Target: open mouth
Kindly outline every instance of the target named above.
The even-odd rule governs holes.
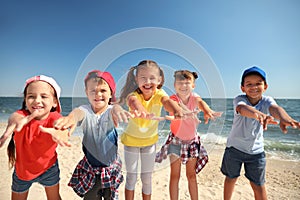
[[[34,110],[39,110],[45,108],[40,106],[39,106],[35,106],[31,108]]]
[[[103,102],[105,100],[103,99],[94,99],[94,102],[97,102],[95,103],[99,102]]]
[[[150,85],[144,85],[143,88],[147,90],[153,89],[152,88],[152,86]]]

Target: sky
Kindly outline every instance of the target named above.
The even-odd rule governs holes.
[[[128,69],[142,60],[148,59],[156,61],[164,70],[166,82],[165,90],[172,93],[173,71],[180,69],[187,69],[195,71],[200,75],[196,83],[196,92],[206,98],[220,97],[231,98],[241,93],[240,86],[240,79],[244,70],[255,65],[260,67],[266,71],[267,75],[268,88],[265,94],[278,98],[300,98],[300,83],[299,79],[300,69],[300,0],[221,0],[161,1],[157,0],[149,1],[98,1],[66,0],[38,1],[29,0],[25,1],[0,0],[0,96],[22,96],[25,80],[35,75],[43,74],[53,77],[58,82],[62,89],[61,96],[68,97],[80,96],[84,95],[83,82],[84,76],[89,70],[96,69],[105,70],[112,73],[117,83],[117,92],[122,88]]]

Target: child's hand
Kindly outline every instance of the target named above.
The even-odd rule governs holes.
[[[8,119],[8,124],[5,131],[1,137],[0,140],[0,148],[2,147],[7,139],[14,131],[18,131],[18,132],[28,123],[37,116],[38,112],[39,111],[35,111],[29,115],[25,117],[17,113],[13,113],[10,117],[9,121]]]
[[[131,118],[138,118],[151,119],[156,116],[152,113],[149,113],[145,111],[139,111],[135,110],[130,112]]]
[[[112,113],[113,120],[116,127],[117,127],[120,122],[123,122],[128,123],[128,119],[133,117],[133,115],[129,112],[123,109],[120,105],[116,104],[112,107],[111,113]]]
[[[38,116],[38,110],[36,110],[29,115],[25,116],[25,117],[17,113],[12,114],[10,118],[8,123],[9,129],[12,133],[15,130],[19,132],[21,129],[33,119]]]
[[[68,117],[62,117],[58,119],[54,122],[54,128],[60,130],[65,130],[70,129],[68,133],[68,137],[69,136],[75,131],[76,126],[76,122],[73,117],[72,117],[66,116]]]
[[[16,124],[12,123],[9,123],[6,128],[5,132],[3,134],[0,139],[0,148],[2,147],[7,139],[13,132],[15,130]]]
[[[297,128],[300,129],[300,122],[297,121],[291,118],[288,120],[281,120],[279,126],[280,124],[280,127],[283,133],[287,133],[288,131],[287,132],[287,127],[290,126],[295,129]]]
[[[0,148],[3,146],[8,137],[8,135],[5,131],[4,134],[1,136],[0,141]],[[10,134],[9,133],[9,135],[10,135]]]
[[[172,121],[170,120],[175,120],[175,117],[173,116],[167,115],[163,117],[157,116],[152,117],[151,120],[158,120],[159,121],[168,120]]]
[[[52,139],[61,146],[66,146],[70,147],[71,145],[68,141],[69,136],[68,131],[69,130],[58,130],[54,128],[48,128],[41,126],[39,126],[39,128],[41,131],[49,134],[52,135]]]
[[[257,120],[259,121],[262,126],[263,124],[263,130],[267,130],[267,125],[270,124],[278,124],[278,122],[274,120],[274,117],[267,115],[263,114],[255,113],[256,119]]]
[[[204,112],[204,116],[205,124],[207,124],[209,120],[209,119],[214,120],[217,118],[221,117],[223,113],[224,112],[216,112],[212,110],[209,112]]]

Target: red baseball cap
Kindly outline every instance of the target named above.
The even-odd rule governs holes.
[[[54,79],[50,77],[43,75],[37,75],[39,76],[35,76],[30,78],[26,80],[26,84],[25,87],[27,87],[27,85],[35,81],[43,81],[51,85],[55,91],[57,96],[57,100],[58,106],[56,107],[56,111],[60,113],[61,111],[61,106],[59,98],[60,98],[61,89],[60,87]]]
[[[106,81],[110,88],[112,92],[112,101],[115,101],[116,100],[115,95],[116,89],[116,85],[113,77],[112,76],[109,72],[103,72],[99,70],[93,70],[91,71],[87,74],[87,75],[84,80],[84,81],[86,85],[87,80],[91,78],[97,78],[95,77],[101,78]]]

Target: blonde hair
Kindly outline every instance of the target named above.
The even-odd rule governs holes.
[[[140,68],[145,67],[153,67],[153,66],[158,68],[160,73],[161,78],[162,78],[160,83],[157,87],[158,89],[162,88],[162,87],[164,83],[164,75],[163,71],[158,65],[155,61],[151,60],[143,60],[136,66],[131,67],[128,73],[125,85],[124,86],[121,91],[120,100],[119,98],[119,103],[122,104],[126,103],[127,96],[131,93],[135,91],[141,94],[141,91],[138,86],[135,79],[138,73]]]

